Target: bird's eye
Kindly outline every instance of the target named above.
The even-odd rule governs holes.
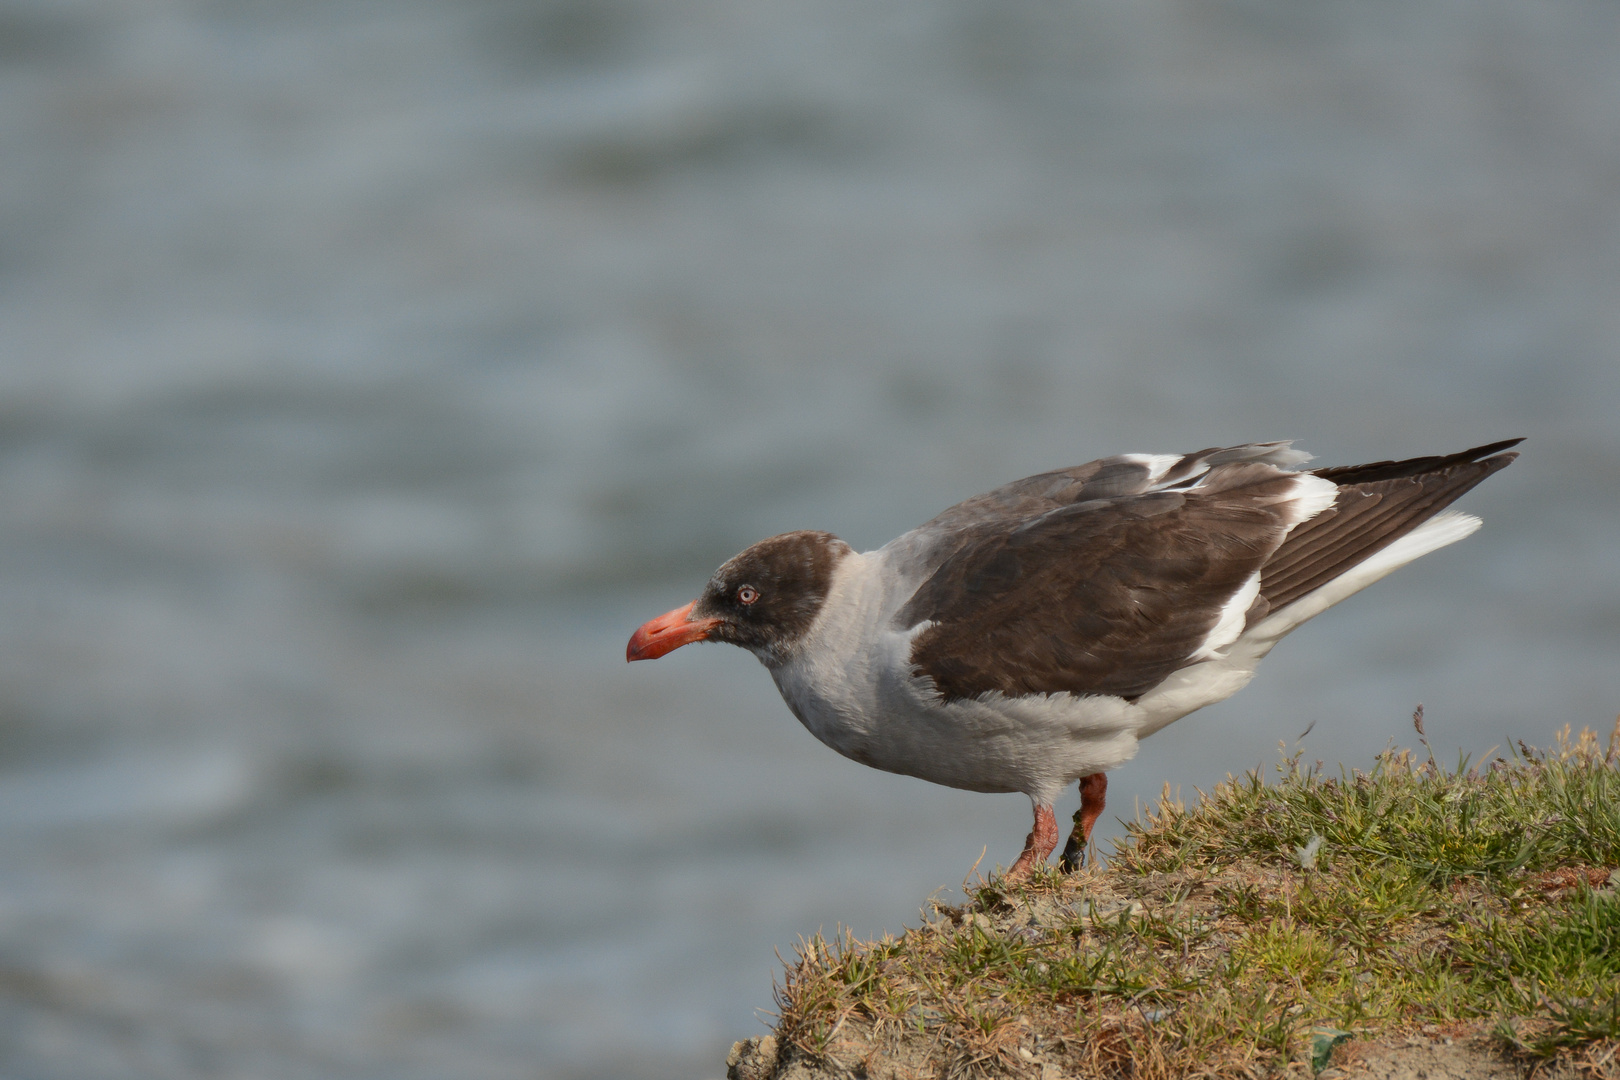
[[[745,605],[750,605],[756,602],[759,598],[759,593],[752,585],[743,585],[738,588],[736,596],[739,602]]]

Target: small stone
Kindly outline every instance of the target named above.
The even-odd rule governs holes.
[[[1032,1061],[1035,1059],[1035,1055],[1026,1047],[1019,1047],[1018,1052],[1020,1057],[1027,1061]]]
[[[768,1035],[760,1038],[750,1038],[734,1043],[727,1056],[727,1080],[770,1080],[775,1071],[777,1060],[777,1045],[774,1036]]]

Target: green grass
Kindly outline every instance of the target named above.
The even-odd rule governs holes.
[[[928,923],[895,939],[806,941],[778,987],[777,1041],[789,1056],[871,1076],[1037,1076],[1043,1062],[1070,1076],[1312,1075],[1348,1032],[1365,1039],[1412,1031],[1492,1032],[1503,1052],[1579,1065],[1615,1060],[1620,1034],[1620,875],[1620,726],[1605,749],[1589,731],[1476,768],[1447,769],[1404,750],[1385,752],[1371,771],[1333,775],[1285,757],[1270,783],[1257,773],[1223,783],[1191,809],[1167,797],[1120,844],[1105,866],[1065,877],[1049,870],[1016,887],[995,878],[979,883],[962,906],[936,905]]]

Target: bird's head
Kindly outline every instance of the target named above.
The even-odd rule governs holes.
[[[716,571],[698,599],[647,622],[629,639],[627,661],[653,659],[695,641],[723,641],[747,648],[768,665],[783,663],[813,622],[829,593],[835,566],[853,550],[837,537],[825,532],[802,531],[783,534],[760,541],[727,561]]]

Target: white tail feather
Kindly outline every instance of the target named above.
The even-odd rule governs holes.
[[[1481,526],[1482,520],[1470,514],[1452,511],[1438,515],[1334,579],[1268,616],[1242,636],[1267,648],[1302,623],[1418,558],[1469,536]]]

